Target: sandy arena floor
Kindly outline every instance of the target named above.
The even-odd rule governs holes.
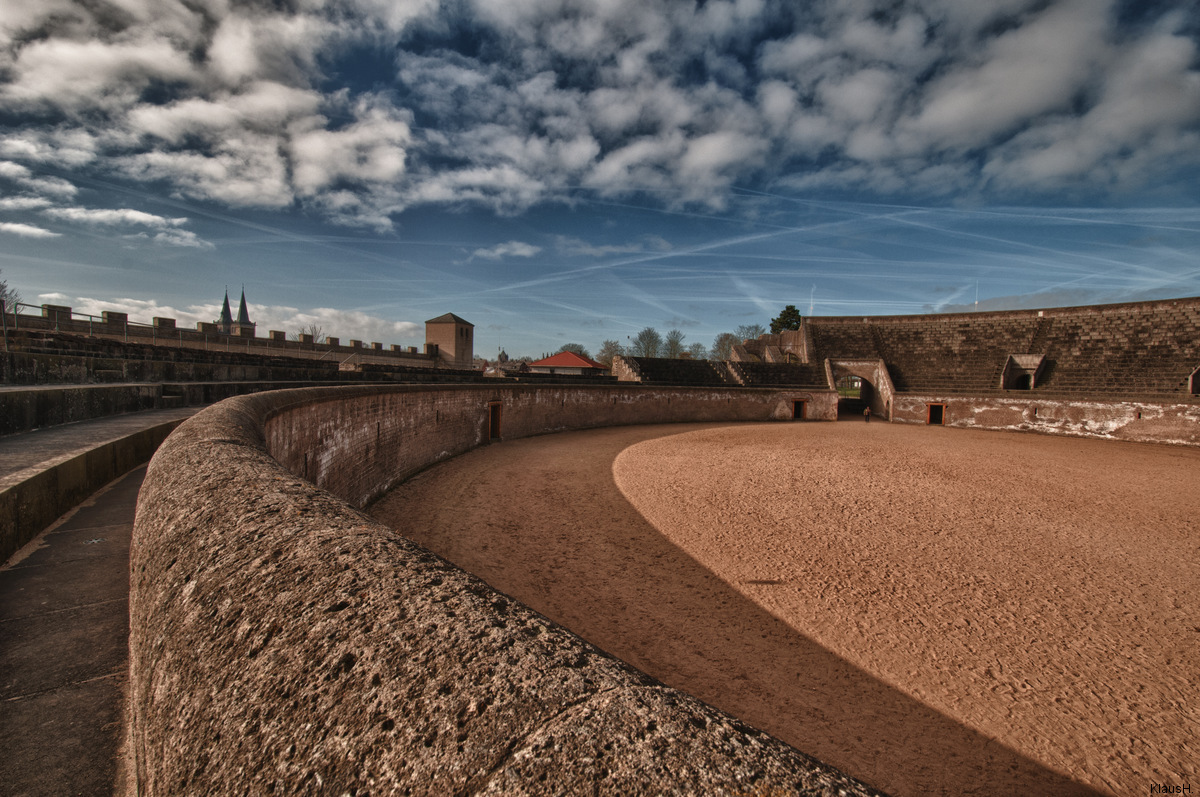
[[[512,441],[483,448],[420,474],[371,507],[376,517],[615,655],[883,790],[899,795],[1112,793],[1148,795],[1153,785],[1200,785],[1200,449],[860,422],[622,427]]]

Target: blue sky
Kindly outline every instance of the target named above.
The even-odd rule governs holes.
[[[0,0],[0,273],[29,302],[64,303],[84,312],[125,311],[140,320],[169,315],[188,325],[215,318],[226,285],[235,297],[243,284],[259,330],[321,325],[328,334],[388,343],[419,344],[425,319],[451,311],[476,324],[476,353],[540,354],[576,341],[594,352],[605,338],[623,342],[643,327],[678,328],[695,344],[746,323],[766,323],[787,303],[823,316],[1056,306],[1200,295],[1200,11],[1194,3],[1096,0],[835,2],[594,0],[280,0],[110,0],[103,2]]]

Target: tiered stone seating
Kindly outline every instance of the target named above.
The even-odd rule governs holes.
[[[810,361],[822,361],[827,358],[856,359],[879,359],[881,355],[869,325],[861,322],[855,323],[838,318],[838,323],[823,323],[820,318],[809,319],[814,349]]]
[[[627,357],[623,358],[634,363],[643,383],[684,386],[698,386],[725,387],[731,385],[723,371],[707,360],[692,360],[638,357]]]
[[[1039,389],[1073,393],[1098,394],[1187,394],[1189,376],[1200,363],[1200,300],[1180,300],[1175,302],[1116,305],[1098,308],[1080,308],[1054,312],[1053,331],[1048,337],[1045,353],[1047,364],[1039,383]]]
[[[899,391],[928,391],[962,393],[999,391],[1003,368],[1009,354],[1026,352],[1037,330],[1037,318],[981,316],[923,316],[904,318],[872,319],[872,325],[895,388]]]
[[[825,390],[828,386],[824,366],[822,361],[805,364],[793,364],[746,362],[733,362],[729,363],[743,385],[759,387],[778,386]]]
[[[1189,375],[1200,365],[1200,298],[1130,304],[994,313],[893,317],[809,319],[817,359],[883,358],[897,392],[988,393],[1002,390],[1001,379],[1009,354],[1037,354],[1046,358],[1034,390],[1083,395],[1189,395]]]

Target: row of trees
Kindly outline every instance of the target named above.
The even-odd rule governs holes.
[[[739,325],[733,332],[718,333],[710,348],[699,342],[687,344],[685,334],[677,329],[671,329],[664,336],[652,327],[646,327],[624,345],[615,340],[604,340],[594,359],[606,366],[611,366],[613,357],[619,355],[676,359],[702,359],[725,360],[730,358],[733,347],[748,339],[756,339],[768,331],[760,324]],[[800,330],[802,318],[795,305],[787,305],[780,314],[770,322],[770,332],[776,334],[785,330]],[[567,343],[557,351],[570,351],[591,359],[588,349],[577,343]]]
[[[594,359],[606,366],[611,366],[612,359],[618,355],[675,359],[711,359],[720,360],[729,359],[733,346],[746,339],[756,338],[767,331],[761,324],[741,325],[732,332],[718,334],[710,348],[701,342],[688,343],[684,332],[673,328],[664,335],[652,327],[646,327],[635,336],[628,338],[626,344],[613,340],[604,340]],[[591,353],[579,343],[568,343],[559,348],[558,352],[569,351],[591,359]]]

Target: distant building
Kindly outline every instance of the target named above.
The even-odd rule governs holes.
[[[529,368],[534,373],[573,375],[585,375],[606,373],[607,369],[602,364],[571,351],[563,351],[549,357],[530,363]]]
[[[244,287],[241,294],[238,316],[235,322],[232,316],[227,289],[224,299],[220,317],[217,322],[218,331],[225,334],[241,337],[255,337],[256,324],[250,320],[245,296]]]
[[[473,368],[473,333],[474,325],[453,313],[448,313],[426,321],[426,354],[436,354],[439,364],[447,367],[469,369]]]
[[[226,289],[224,300],[220,316],[217,321],[217,331],[226,334],[231,334],[233,321],[229,303],[228,290]]]

